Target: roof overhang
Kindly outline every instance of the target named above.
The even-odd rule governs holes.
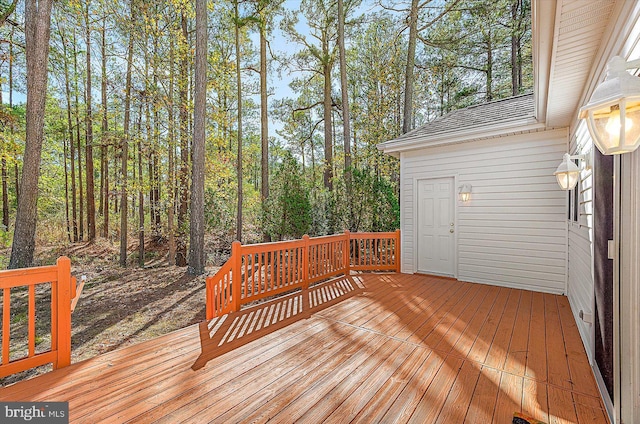
[[[623,30],[619,20],[628,22],[633,15],[632,11],[637,2],[621,0],[598,0],[586,1],[564,0],[532,0],[532,27],[536,105],[539,119],[551,127],[566,127],[574,125],[577,119],[578,110],[583,104],[588,91],[588,87],[603,68],[613,52],[606,46],[614,40],[624,39]]]
[[[463,143],[481,139],[492,138],[522,133],[533,132],[545,129],[545,124],[539,122],[532,117],[522,119],[503,121],[494,124],[455,130],[455,131],[440,133],[431,137],[427,137],[423,134],[412,137],[405,137],[378,144],[377,148],[385,154],[389,154],[398,158],[401,152],[439,146]]]
[[[534,106],[534,114],[540,122],[546,122],[548,94],[551,74],[551,67],[554,44],[554,38],[556,31],[557,0],[534,0],[532,4],[532,38],[534,41],[532,44],[532,51],[534,71],[534,85],[535,89],[534,94],[535,99]]]

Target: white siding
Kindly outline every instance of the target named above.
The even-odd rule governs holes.
[[[593,349],[593,325],[582,320],[579,316],[580,311],[593,317],[594,291],[594,286],[592,268],[592,243],[593,209],[592,170],[587,170],[582,172],[579,188],[580,192],[579,199],[579,213],[578,222],[569,222],[568,274],[568,290],[567,295],[579,330],[589,358],[592,359]],[[571,153],[589,153],[594,148],[584,121],[579,124],[575,136],[572,140],[571,147]]]
[[[461,280],[558,293],[565,293],[567,244],[566,221],[566,193],[559,189],[553,173],[561,161],[567,145],[567,132],[562,129],[418,150],[401,153],[401,194],[402,272],[416,272],[415,220],[416,180],[452,176],[456,178],[456,188],[465,182],[472,185],[471,201],[465,204],[458,202],[456,231],[457,241],[457,278]]]

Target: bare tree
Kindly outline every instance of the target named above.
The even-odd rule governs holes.
[[[73,123],[71,113],[72,109],[69,70],[69,64],[67,46],[67,41],[64,33],[60,26],[59,22],[57,22],[58,31],[62,44],[63,50],[64,72],[65,84],[66,110],[69,141],[71,191],[71,198],[72,214],[71,223],[73,236],[72,240],[75,242],[78,241],[77,202],[76,204],[77,190],[76,186],[75,149]]]
[[[204,273],[205,264],[204,243],[204,183],[205,149],[206,93],[207,49],[207,15],[206,0],[197,0],[195,5],[196,23],[195,66],[194,121],[192,153],[191,213],[190,228],[189,261],[188,272],[192,275],[200,275]]]
[[[174,220],[176,191],[175,188],[175,130],[174,107],[174,67],[175,53],[174,40],[172,37],[170,41],[169,74],[169,99],[167,107],[168,127],[168,170],[167,174],[168,192],[169,200],[167,210],[168,248],[168,261],[169,265],[176,265],[176,250],[175,229]]]
[[[261,124],[261,197],[263,206],[269,197],[269,149],[268,110],[267,85],[267,44],[266,33],[267,19],[264,15],[260,22],[259,28],[260,44],[260,94],[261,116],[260,120]],[[268,232],[264,230],[263,239],[266,243],[270,241],[270,236]],[[263,14],[266,15],[266,13],[263,8]]]
[[[405,75],[405,91],[404,104],[403,123],[402,134],[410,131],[412,126],[413,110],[414,73],[417,35],[418,7],[418,0],[412,0],[409,16],[409,37]]]
[[[130,120],[131,98],[132,72],[134,32],[130,31],[127,59],[127,64],[125,90],[124,118],[123,129],[121,167],[121,194],[120,217],[120,258],[119,263],[121,267],[126,267],[128,238],[127,228],[128,224],[128,199],[127,186],[128,174],[127,170],[128,158],[128,148]],[[131,0],[130,5],[131,21],[134,22],[133,0]]]
[[[242,127],[242,91],[240,61],[240,32],[241,21],[238,9],[238,0],[234,1],[235,36],[236,68],[237,108],[237,193],[237,205],[236,228],[236,240],[242,241],[242,227],[243,217],[242,213],[243,201],[242,159],[242,144],[243,140]]]
[[[7,166],[6,157],[3,155],[0,161],[1,163],[1,169],[2,191],[2,227],[0,230],[7,231],[9,226],[8,189],[8,185],[7,182],[8,178],[7,173]],[[0,104],[2,104],[2,92],[0,89]],[[66,151],[65,153],[65,173],[66,171]]]
[[[338,0],[338,42],[340,70],[341,94],[342,98],[344,153],[345,157],[344,162],[344,173],[347,201],[351,203],[352,199],[351,144],[350,110],[349,103],[347,81],[345,45],[345,28],[345,10],[343,0]],[[349,208],[349,229],[353,230],[354,216],[353,208]]]
[[[183,44],[180,46],[179,73],[178,87],[179,93],[179,115],[180,149],[179,190],[179,202],[177,222],[176,255],[176,265],[182,267],[187,266],[186,230],[188,214],[189,200],[189,161],[190,157],[189,146],[189,120],[188,105],[189,71],[189,49],[184,47],[189,45],[186,10],[181,10],[181,19],[180,23],[181,33],[180,42]]]
[[[103,216],[103,237],[109,238],[109,183],[108,160],[108,133],[109,129],[108,116],[107,89],[107,64],[106,41],[106,12],[103,10],[104,16],[101,31],[101,68],[102,72],[101,81],[102,122],[101,129],[101,196],[100,209]]]
[[[87,0],[84,13],[85,20],[86,66],[86,127],[85,154],[86,176],[87,228],[89,241],[93,241],[96,235],[95,212],[94,175],[93,150],[93,128],[92,105],[92,83],[91,60],[91,24],[89,20],[90,6],[90,1]]]
[[[48,73],[47,66],[48,62],[51,12],[53,0],[25,0],[25,20],[27,87],[26,128],[25,151],[23,159],[23,167],[16,219],[16,224],[10,260],[9,269],[31,266],[35,247],[35,235],[37,216],[38,183],[39,178],[44,125],[44,118]]]

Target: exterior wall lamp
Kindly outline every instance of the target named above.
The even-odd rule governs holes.
[[[640,59],[628,62],[621,57],[615,56],[608,62],[606,79],[595,89],[589,102],[580,109],[579,117],[586,120],[587,126],[595,145],[605,155],[609,155],[634,152],[640,144],[640,78],[629,74],[626,70],[640,68]]]
[[[470,199],[471,192],[472,186],[469,184],[462,184],[459,188],[458,197],[459,195],[459,200],[462,202],[468,202]]]
[[[570,155],[565,152],[562,163],[558,167],[554,174],[561,189],[566,190],[572,190],[576,185],[580,176],[580,168],[572,161],[576,159],[583,161],[585,165],[585,169],[590,169],[590,159],[589,161],[590,154],[578,155]]]

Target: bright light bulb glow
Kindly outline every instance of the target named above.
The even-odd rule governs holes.
[[[569,190],[573,189],[576,185],[578,181],[579,176],[579,172],[565,172],[556,174],[557,181],[560,186],[562,190]]]
[[[609,118],[605,127],[606,132],[613,137],[619,137],[621,128],[620,111],[618,110],[612,110]],[[633,121],[627,117],[625,117],[625,132],[628,132],[633,126]]]

